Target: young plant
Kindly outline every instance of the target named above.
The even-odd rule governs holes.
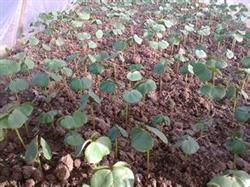
[[[68,130],[67,134],[65,135],[64,142],[67,145],[71,146],[76,150],[84,143],[84,139],[82,137],[77,131],[77,129],[85,125],[88,121],[87,115],[79,110],[77,110],[71,115],[64,116],[59,119],[60,123],[60,125],[64,128]]]
[[[21,135],[18,129],[25,125],[26,133],[28,133],[28,129],[27,122],[33,110],[33,106],[29,103],[24,103],[19,105],[11,107],[8,111],[0,116],[0,123],[1,129],[10,129],[15,130],[16,134],[22,145],[25,149],[25,144]]]
[[[161,58],[159,63],[155,64],[153,70],[155,74],[159,75],[160,79],[159,77],[159,87],[161,93],[162,90],[162,82],[163,76],[167,68],[168,62],[163,58]]]
[[[55,116],[59,113],[57,111],[53,110],[48,112],[44,112],[40,115],[39,119],[40,123],[45,124],[49,124],[54,128],[55,128],[54,124],[54,120]]]
[[[180,137],[177,141],[175,145],[176,147],[180,147],[182,151],[183,151],[185,155],[185,159],[187,159],[189,154],[190,155],[191,155],[197,152],[199,149],[200,148],[199,145],[195,139],[188,135],[183,135],[185,136]]]
[[[24,157],[26,162],[30,164],[31,163],[37,162],[39,164],[39,168],[42,172],[42,168],[41,159],[42,157],[46,159],[47,160],[51,160],[52,158],[52,153],[49,145],[43,137],[40,137],[36,136],[27,146],[26,148],[25,155]]]
[[[106,187],[116,187],[120,186],[133,187],[134,185],[134,175],[132,171],[128,168],[128,164],[124,162],[118,161],[120,162],[115,163],[111,168],[107,166],[101,166],[95,169],[93,174],[90,180],[90,183],[91,187],[101,187],[99,186]]]
[[[117,125],[113,126],[113,127],[109,129],[108,133],[108,137],[110,138],[112,142],[115,142],[115,157],[118,158],[119,156],[119,151],[118,138],[119,136],[123,136],[124,138],[128,138],[128,134],[127,131],[118,125]]]
[[[244,171],[240,170],[227,170],[223,175],[219,176],[217,176],[212,179],[207,183],[207,187],[243,187],[249,186],[250,176],[249,174]]]
[[[7,88],[9,91],[10,89],[10,92],[16,95],[17,102],[19,103],[21,102],[19,97],[18,94],[19,93],[20,93],[28,89],[29,87],[29,83],[24,79],[17,78],[13,80],[9,83],[9,84]]]
[[[247,148],[247,144],[244,140],[243,134],[239,131],[237,131],[233,133],[232,137],[225,142],[225,144],[224,144],[227,149],[232,153],[233,153],[234,157],[234,166],[235,168],[236,157],[243,153]]]
[[[135,104],[140,102],[143,97],[141,93],[137,90],[133,89],[134,90],[126,91],[124,92],[122,96],[124,101],[126,102],[125,115],[125,119],[126,119],[125,123],[127,126],[128,122],[129,110],[129,105],[131,104]]]
[[[154,144],[154,141],[150,133],[151,133],[160,139],[163,143],[168,144],[168,140],[166,136],[158,129],[154,127],[146,125],[141,127],[136,127],[132,128],[131,133],[131,143],[132,147],[136,149],[138,151],[144,153],[146,152],[147,162],[147,175],[149,174],[150,168],[150,152],[153,148]]]

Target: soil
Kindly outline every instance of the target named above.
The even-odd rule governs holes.
[[[160,57],[164,57],[172,61],[173,55],[183,49],[188,55],[190,50],[196,49],[197,35],[190,35],[186,44],[175,47],[173,53],[170,49],[155,51],[149,48],[147,43],[143,42],[142,46],[128,47],[122,54],[124,58],[117,58],[113,61],[109,60],[105,62],[108,67],[116,63],[117,71],[115,78],[119,86],[115,99],[111,96],[100,91],[96,77],[92,77],[95,82],[93,90],[102,98],[102,105],[94,105],[94,112],[95,116],[91,116],[91,110],[86,107],[85,111],[90,117],[89,123],[77,131],[87,140],[96,131],[103,135],[107,134],[110,127],[117,124],[128,130],[140,123],[148,124],[153,116],[161,113],[167,115],[171,120],[171,125],[163,127],[163,131],[167,136],[170,142],[168,146],[155,138],[155,145],[150,157],[150,172],[147,176],[145,160],[147,156],[137,152],[131,147],[129,139],[119,137],[119,158],[115,158],[114,152],[101,162],[108,165],[114,164],[118,160],[128,162],[135,176],[137,187],[198,187],[205,186],[210,179],[226,170],[234,168],[233,156],[223,145],[233,132],[240,129],[244,134],[246,141],[250,141],[250,123],[239,125],[234,119],[232,112],[232,102],[226,98],[215,103],[197,92],[201,84],[196,77],[190,75],[186,81],[184,76],[176,72],[175,64],[163,77],[163,84],[162,91],[157,90],[146,97],[144,102],[130,107],[129,124],[125,124],[123,113],[125,106],[121,96],[129,83],[126,77],[129,64],[140,63],[145,67],[140,71],[144,77],[154,79],[159,88],[159,77],[152,72],[153,65],[158,62]],[[0,143],[0,186],[80,186],[84,183],[88,183],[91,176],[92,166],[85,162],[83,156],[76,158],[67,155],[73,152],[72,148],[65,146],[63,142],[66,131],[60,126],[57,120],[62,116],[72,113],[79,108],[80,94],[74,92],[62,82],[56,83],[51,80],[48,93],[52,97],[50,102],[45,101],[43,92],[37,88],[33,87],[20,95],[21,102],[32,101],[35,109],[29,122],[29,131],[27,135],[24,129],[19,129],[24,140],[28,144],[37,133],[46,139],[51,147],[54,156],[51,161],[42,160],[43,173],[38,169],[38,165],[28,165],[23,158],[25,150],[19,142],[14,131],[9,131],[6,139]],[[47,52],[42,49],[41,44],[37,46],[24,45],[18,46],[18,50],[27,52],[28,56],[38,65],[32,74],[43,69],[42,63],[45,58],[57,58],[66,60],[68,56],[77,51],[81,52],[80,57],[94,53],[94,51],[80,45],[73,32],[63,34],[65,45],[58,47],[51,45],[52,50]],[[95,52],[104,50],[111,52],[113,43],[117,40],[127,38],[134,34],[143,35],[143,24],[148,17],[145,11],[150,7],[139,6],[133,9],[137,11],[133,18],[138,24],[134,26],[127,24],[124,34],[118,37],[108,36],[100,40],[92,39],[99,44]],[[95,3],[90,5],[97,10],[95,17],[103,21],[102,25],[93,25],[90,20],[84,22],[84,28],[79,28],[76,32],[88,32],[94,35],[98,27],[108,34],[116,18],[107,18]],[[177,137],[188,134],[196,138],[200,146],[199,151],[195,154],[186,157],[179,149],[174,147]],[[222,72],[230,78],[239,66],[238,61],[247,54],[247,47],[237,45],[234,51],[235,59],[227,60],[230,65]],[[217,44],[208,37],[204,37],[204,43],[208,56],[212,55],[224,58],[224,49],[229,48],[231,41],[225,41],[222,48],[217,50]],[[39,40],[47,43],[58,36],[60,32],[66,31],[70,26],[56,20],[53,24],[57,30],[51,37],[42,32],[35,35]],[[40,114],[52,110],[59,111],[55,124],[55,128],[49,125],[40,124],[38,119]],[[15,102],[16,97],[5,91],[7,80],[2,80],[0,91],[0,109],[8,103]],[[237,159],[236,168],[250,172],[250,151],[248,150]],[[79,77],[92,76],[84,71],[84,65],[76,65],[75,60],[67,63]],[[208,120],[208,131],[201,134],[194,130],[194,124],[202,120]],[[107,68],[104,73],[99,76],[98,81],[114,76],[112,68]],[[62,163],[62,157],[66,157],[72,166],[71,170]],[[238,104],[250,105],[249,100],[239,97]],[[250,85],[246,83],[245,92],[250,95]],[[233,83],[239,83],[239,76],[234,76]],[[222,79],[218,76],[216,83],[223,83]],[[171,32],[169,28],[164,34],[168,36]],[[93,120],[96,120],[96,129],[93,128]],[[216,25],[212,25],[210,30],[214,31]],[[30,75],[19,75],[32,79]],[[172,30],[178,30],[175,25]],[[64,172],[63,176],[57,175]],[[203,24],[198,22],[197,26]]]

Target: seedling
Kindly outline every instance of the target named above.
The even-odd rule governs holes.
[[[33,110],[33,106],[31,104],[27,103],[24,103],[19,105],[11,107],[8,111],[0,116],[0,119],[1,129],[11,129],[15,130],[16,133],[18,138],[20,141],[23,147],[25,148],[25,144],[20,134],[18,129],[25,125],[26,131],[26,133],[28,133],[28,129],[27,122],[29,118],[28,118],[31,114]]]
[[[120,161],[116,163],[110,168],[107,166],[101,166],[95,169],[94,172],[93,176],[92,176],[90,181],[91,187],[95,187],[106,186],[104,187],[120,186],[133,187],[134,185],[134,175],[132,171],[128,168],[128,164]]]
[[[127,131],[118,125],[115,125],[115,126],[110,129],[109,128],[108,135],[111,140],[111,141],[115,142],[115,157],[118,158],[119,149],[118,145],[119,147],[118,142],[118,138],[120,135],[124,137],[124,138],[128,138],[128,134]]]
[[[153,68],[154,73],[155,73],[160,76],[159,83],[159,87],[161,93],[162,90],[162,79],[165,72],[167,68],[166,68],[168,64],[166,60],[162,58],[161,58],[159,63],[158,63],[154,65],[154,70]]]
[[[199,150],[199,145],[195,139],[188,135],[183,135],[185,136],[180,137],[178,140],[175,145],[176,147],[180,147],[182,151],[183,151],[185,155],[185,159],[187,159],[189,154],[190,155],[191,155],[195,153]]]
[[[51,160],[52,158],[52,153],[49,145],[43,137],[40,137],[36,136],[27,146],[25,153],[25,157],[24,157],[26,162],[28,163],[32,163],[36,162],[39,164],[39,168],[42,172],[41,157],[42,157],[46,159],[47,160]]]
[[[150,133],[151,133],[158,137],[163,143],[168,144],[168,140],[166,136],[159,130],[157,128],[146,125],[141,127],[136,127],[132,128],[131,133],[131,143],[132,147],[136,149],[138,151],[144,153],[146,152],[147,162],[147,176],[148,176],[150,169],[150,150],[152,150],[154,145],[154,141]]]
[[[230,187],[228,186],[237,187],[244,187],[249,185],[249,182],[250,178],[249,174],[244,171],[240,170],[227,170],[223,175],[214,177],[214,178],[207,183],[207,186],[210,187],[218,186],[219,187]]]
[[[58,114],[57,111],[53,110],[48,112],[43,112],[40,116],[39,121],[43,124],[51,124],[52,127],[55,128],[54,123],[54,119],[57,114]]]
[[[123,99],[126,103],[125,114],[125,119],[126,119],[125,123],[126,125],[128,124],[129,108],[129,104],[135,104],[140,102],[143,96],[142,95],[139,91],[135,90],[131,90],[129,91],[125,91],[123,94]]]

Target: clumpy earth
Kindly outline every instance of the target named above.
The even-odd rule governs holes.
[[[174,17],[168,14],[163,15],[155,13],[161,5],[139,5],[131,7],[126,7],[118,12],[125,12],[129,10],[134,13],[129,21],[125,21],[125,29],[122,35],[111,35],[112,27],[119,19],[115,17],[107,17],[107,11],[116,12],[113,8],[102,11],[100,5],[92,3],[86,8],[91,8],[91,20],[84,20],[84,27],[73,29],[67,19],[78,20],[75,11],[87,7],[83,6],[76,6],[74,10],[62,14],[65,19],[54,20],[44,31],[35,35],[40,41],[39,45],[21,44],[15,50],[10,52],[9,59],[14,59],[14,55],[20,52],[25,52],[28,57],[34,61],[36,65],[32,72],[18,74],[17,77],[26,77],[30,82],[33,74],[44,70],[43,61],[47,58],[51,59],[56,58],[67,61],[67,66],[73,70],[75,77],[89,77],[94,81],[93,91],[103,99],[101,105],[94,105],[94,117],[88,105],[85,111],[89,118],[88,124],[77,130],[86,141],[95,132],[105,135],[111,127],[117,124],[128,131],[137,124],[150,124],[151,118],[158,114],[167,115],[171,121],[169,125],[163,126],[162,130],[169,140],[169,145],[166,145],[159,140],[155,138],[155,144],[150,156],[150,172],[146,174],[146,155],[135,151],[131,146],[130,139],[119,137],[119,155],[117,159],[113,152],[103,160],[102,164],[111,165],[119,160],[127,162],[135,175],[135,186],[142,187],[198,187],[205,186],[212,177],[222,174],[225,169],[234,169],[233,156],[225,147],[224,143],[236,130],[240,130],[244,135],[246,141],[250,141],[250,123],[240,124],[234,120],[232,101],[226,98],[215,102],[199,93],[201,82],[195,75],[190,74],[186,77],[182,75],[178,71],[174,58],[175,54],[184,54],[190,61],[196,58],[193,52],[198,44],[203,45],[208,56],[215,56],[225,60],[230,65],[221,71],[226,78],[230,77],[232,83],[240,84],[240,77],[235,73],[240,66],[239,61],[247,54],[249,49],[244,42],[236,45],[234,49],[234,58],[226,59],[225,54],[225,49],[231,49],[232,40],[221,41],[221,47],[218,47],[212,36],[204,37],[200,44],[197,34],[191,33],[185,43],[183,36],[179,31],[184,24],[180,22],[165,30],[162,37],[167,38],[172,34],[178,34],[181,41],[179,45],[160,50],[151,49],[146,39],[141,45],[131,44],[118,56],[103,62],[106,68],[104,72],[97,77],[92,75],[86,68],[88,61],[80,63],[86,55],[106,51],[110,54],[114,53],[112,47],[114,42],[123,39],[128,39],[135,34],[142,37],[145,28],[144,24],[148,18],[159,20],[163,17],[169,19]],[[61,116],[70,114],[78,109],[80,105],[80,93],[74,93],[66,83],[70,83],[70,78],[66,78],[62,81],[50,81],[48,90],[49,102],[46,98],[46,94],[40,89],[33,86],[19,95],[21,102],[31,101],[35,107],[28,124],[28,135],[23,127],[19,130],[26,144],[30,142],[34,136],[38,134],[47,140],[50,146],[53,154],[52,160],[48,161],[42,159],[42,172],[37,164],[27,164],[24,160],[24,149],[20,143],[14,131],[9,131],[6,138],[0,144],[0,186],[80,186],[85,183],[89,183],[93,167],[85,162],[83,156],[76,158],[70,155],[74,150],[63,143],[66,130],[61,127],[58,120]],[[153,79],[157,84],[158,89],[152,92],[141,103],[130,106],[128,124],[125,124],[124,115],[125,105],[121,94],[131,85],[126,77],[131,64],[140,64],[144,67],[140,71],[143,77]],[[185,133],[195,138],[199,144],[200,148],[197,153],[186,157],[181,150],[174,146],[177,139]],[[2,112],[7,104],[16,102],[16,97],[5,90],[9,78],[1,78],[0,95],[0,107]],[[115,97],[102,92],[99,87],[100,81],[111,77],[116,80],[118,87]],[[205,15],[200,19],[194,19],[189,21],[199,28],[205,23],[209,24],[213,33],[219,21],[219,14],[211,18]],[[163,57],[169,62],[169,67],[162,77],[162,89],[159,90],[159,76],[153,72],[154,65]],[[250,173],[250,149],[236,159],[236,168]],[[57,110],[58,114],[54,123],[54,127],[39,123],[40,114],[51,110]],[[91,40],[97,43],[97,48],[91,49],[77,39],[76,33],[87,32],[93,36]],[[187,16],[202,9],[205,5],[201,5],[193,9],[181,10],[178,4],[171,4],[176,10],[176,16],[180,13]],[[202,133],[196,131],[193,125],[200,121],[205,121],[208,126],[207,131]],[[64,39],[64,45],[59,47],[53,44],[53,39],[60,36]],[[239,96],[237,105],[250,105],[249,99]],[[105,36],[101,39],[94,38],[95,32],[101,28]],[[50,44],[51,50],[47,51],[42,48],[42,43]],[[226,84],[222,77],[216,77],[215,83]],[[66,58],[78,51],[80,55],[72,60]],[[92,24],[93,18],[102,20],[102,25]],[[250,84],[245,84],[245,93],[250,95]],[[111,68],[115,63],[116,73]],[[95,129],[92,125],[95,120]],[[53,33],[48,34],[52,29]]]

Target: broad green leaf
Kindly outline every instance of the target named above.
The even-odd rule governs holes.
[[[246,56],[242,58],[241,61],[240,61],[243,66],[243,67],[248,68],[250,68],[250,56]]]
[[[70,86],[73,91],[77,92],[82,90],[89,89],[92,87],[92,80],[87,78],[78,79],[74,78],[71,81]]]
[[[47,44],[42,44],[43,49],[46,51],[51,51],[51,47]]]
[[[88,42],[88,46],[90,49],[94,49],[97,48],[97,44],[95,42],[91,41]]]
[[[35,65],[34,61],[33,61],[30,59],[26,58],[24,62],[24,64],[28,70],[32,70],[33,69]]]
[[[74,117],[75,124],[74,128],[78,128],[82,126],[88,122],[88,120],[87,115],[83,112],[82,112],[79,110],[75,111],[73,114],[73,119]]]
[[[230,85],[227,89],[226,94],[225,96],[229,99],[235,98],[236,96],[237,90],[235,86],[233,84],[231,87]]]
[[[236,139],[230,139],[226,141],[225,144],[224,144],[227,149],[232,153],[238,155],[242,154],[247,148],[244,142],[240,140]]]
[[[66,66],[66,62],[64,60],[58,59],[45,59],[44,61],[44,65],[46,65],[48,69],[48,70],[57,72],[59,70]]]
[[[111,142],[109,138],[105,136],[103,136],[90,143],[87,147],[85,151],[85,158],[89,164],[90,163],[96,164],[99,163],[103,158],[103,157],[109,154],[110,154],[111,150],[112,147]]]
[[[145,152],[149,151],[153,148],[154,142],[150,134],[144,130],[140,128],[136,127],[133,127],[131,131],[131,143],[132,147],[134,147],[137,151],[141,152]]]
[[[79,33],[78,32],[77,37],[79,40],[84,40],[91,39],[91,35],[90,34],[86,32],[81,32],[83,33]]]
[[[136,91],[137,90],[143,95],[145,95],[151,91],[157,90],[156,89],[157,87],[155,82],[151,79],[149,79],[144,82],[140,84],[136,87]]]
[[[140,102],[143,96],[142,95],[139,91],[135,90],[130,90],[132,91],[125,91],[123,94],[123,98],[126,102],[130,104],[134,104]]]
[[[33,46],[35,46],[39,44],[39,40],[34,36],[33,36],[29,38],[29,43]]]
[[[68,116],[64,116],[60,121],[60,125],[64,128],[69,129],[74,129],[76,125],[76,124],[73,117],[69,115]]]
[[[135,42],[139,45],[141,45],[143,41],[143,39],[142,39],[136,34],[134,34],[133,38]]]
[[[71,23],[73,27],[78,28],[80,28],[84,26],[82,21],[79,21],[73,20]]]
[[[90,98],[95,102],[98,104],[101,104],[101,100],[99,96],[95,94],[91,89],[89,92],[89,94]]]
[[[101,187],[99,186],[106,187],[133,187],[134,185],[134,175],[133,173],[126,165],[117,163],[112,167],[112,170],[104,168],[102,169],[97,170],[92,177],[90,183],[91,183],[91,187]]]
[[[164,134],[159,130],[156,128],[146,125],[146,128],[151,132],[157,136],[163,143],[168,144],[168,140],[166,136],[164,135],[166,134]]]
[[[12,75],[19,72],[21,69],[21,64],[19,63],[15,63],[9,60],[8,60],[2,59],[4,60],[0,60],[0,77],[3,76]]]
[[[100,90],[104,92],[109,94],[114,93],[115,89],[116,89],[116,85],[114,81],[111,79],[107,79],[103,81],[102,81],[100,85]]]
[[[204,59],[207,58],[207,55],[204,50],[200,49],[196,49],[195,52],[196,56],[200,59]]]
[[[17,78],[17,79],[12,80],[9,85],[8,88],[9,88],[11,92],[16,93],[23,91],[27,89],[28,89],[29,85],[27,81],[26,80]]]
[[[142,75],[141,74],[139,71],[134,71],[132,72],[128,72],[127,76],[127,80],[128,79],[131,81],[138,81],[142,79]]]
[[[44,111],[40,116],[40,122],[43,124],[48,124],[53,122],[54,121],[54,117],[57,115],[57,111],[53,110],[45,113]]]
[[[159,41],[158,45],[159,43],[159,48],[162,49],[167,49],[169,45],[169,44],[166,40],[163,40]]]
[[[213,86],[211,91],[211,95],[214,101],[215,100],[219,100],[223,99],[226,94],[226,89],[221,85],[215,85],[217,86]]]
[[[212,77],[212,74],[204,64],[200,63],[197,63],[193,64],[193,70],[195,75],[198,76],[199,79],[203,82],[209,81]]]
[[[8,120],[9,128],[13,129],[17,129],[23,126],[23,125],[28,119],[26,115],[18,109],[16,109],[8,116]]]
[[[81,134],[80,134],[77,132],[72,130],[70,131],[65,135],[64,139],[64,143],[71,146],[76,147],[83,144],[84,143],[84,139],[82,138]]]
[[[35,75],[32,80],[32,83],[37,86],[39,86],[43,88],[47,88],[49,83],[49,78],[47,74],[41,72],[36,74]]]
[[[115,52],[123,51],[127,46],[127,42],[124,40],[118,40],[120,41],[116,41],[113,45],[113,50],[117,51]]]
[[[37,136],[27,145],[25,153],[25,160],[27,163],[31,163],[35,161],[38,157],[38,138]]]
[[[159,43],[155,41],[149,41],[149,47],[155,50],[159,49]]]
[[[227,170],[225,174],[221,176],[217,176],[215,177],[207,183],[207,186],[210,187],[244,187],[249,186],[250,182],[250,178],[249,174],[244,171],[240,170]]]
[[[95,35],[96,35],[97,38],[100,39],[103,37],[103,33],[104,34],[102,30],[98,30]]]
[[[33,106],[29,103],[24,103],[19,105],[15,108],[19,110],[23,113],[23,114],[27,116],[27,117],[30,116],[33,110]]]
[[[47,160],[51,160],[52,156],[52,153],[49,145],[44,138],[41,137],[40,142],[41,148],[42,146],[42,151],[43,155]]]
[[[105,70],[105,69],[103,65],[99,63],[93,63],[89,65],[88,68],[91,73],[95,75],[102,74]]]
[[[155,116],[151,119],[152,124],[155,126],[166,124],[166,125],[170,125],[170,118],[168,116],[161,114],[159,114]]]
[[[132,65],[129,65],[128,69],[130,69],[128,70],[132,72],[135,71],[139,71],[143,69],[143,65],[139,64],[131,64]]]
[[[165,70],[165,65],[161,63],[158,63],[154,65],[154,70],[153,68],[154,73],[161,75],[164,74]]]
[[[181,148],[181,149],[185,154],[189,155],[193,154],[197,152],[199,148],[199,145],[195,139],[188,135],[186,135],[182,136],[177,142],[176,145]]]
[[[242,122],[247,122],[250,118],[250,107],[245,106],[241,106],[236,108],[234,116],[237,121]]]

